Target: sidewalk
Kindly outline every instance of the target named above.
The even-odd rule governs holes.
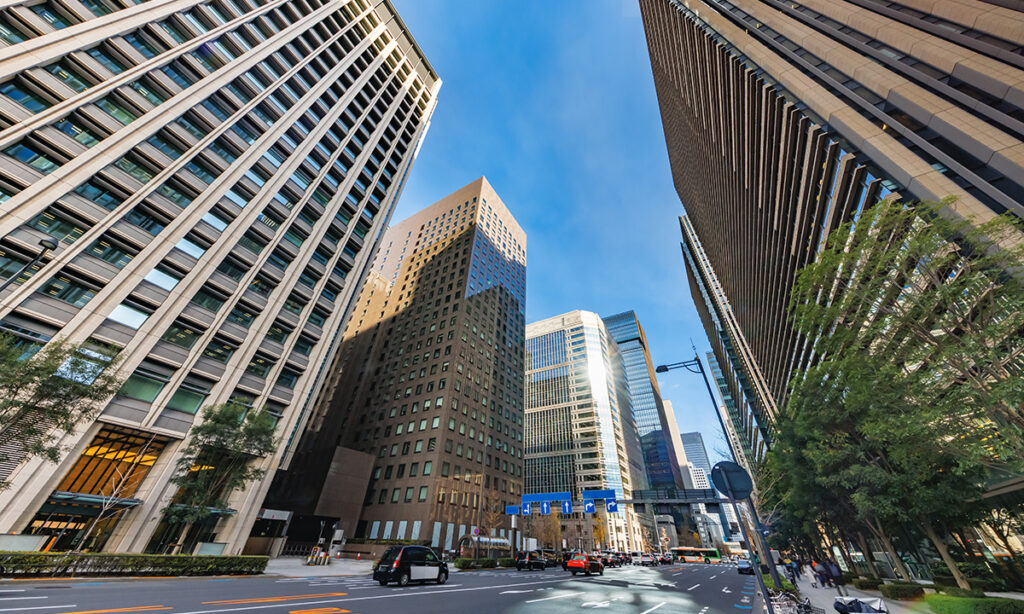
[[[331,559],[329,565],[306,566],[304,557],[281,557],[270,559],[264,574],[291,577],[349,576],[354,575],[369,575],[372,571],[373,560]]]
[[[806,572],[798,579],[797,584],[801,597],[809,598],[813,606],[824,609],[827,614],[836,614],[833,604],[838,593],[836,588],[813,588],[810,575]],[[892,600],[883,598],[885,605],[890,614],[932,614],[930,608],[922,602]],[[849,596],[867,599],[882,598],[878,591],[862,591],[849,584],[844,587]]]

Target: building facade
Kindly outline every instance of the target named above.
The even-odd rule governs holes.
[[[288,457],[287,470],[280,475],[268,505],[309,517],[349,522],[348,536],[370,539],[422,540],[449,551],[478,526],[497,537],[506,537],[510,525],[503,509],[520,501],[524,472],[523,358],[526,255],[526,235],[486,179],[480,178],[388,229],[347,328],[328,386]],[[339,505],[337,469],[353,450],[369,458],[369,487],[354,496],[362,502],[357,519],[345,518]]]
[[[574,501],[580,501],[583,490],[613,489],[618,499],[629,499],[633,491],[646,489],[646,477],[639,435],[630,407],[630,395],[622,357],[616,343],[600,317],[591,312],[575,311],[529,324],[526,330],[526,402],[525,493],[570,492]],[[632,506],[623,506],[618,512],[597,514],[604,523],[607,547],[627,551],[642,549],[645,527],[653,539],[657,529],[652,516],[643,528]],[[577,510],[569,517],[559,514],[568,544],[593,544],[593,516]]]
[[[0,327],[23,343],[38,346],[58,337],[120,352],[126,383],[94,419],[60,441],[66,451],[56,465],[23,455],[15,442],[3,442],[12,461],[0,468],[0,476],[12,484],[0,501],[0,531],[46,535],[48,547],[163,552],[173,549],[182,529],[162,521],[175,493],[175,463],[204,407],[234,400],[277,419],[276,437],[284,441],[295,427],[336,348],[334,341],[383,232],[430,119],[441,83],[388,0],[314,0],[133,3],[116,0],[53,0],[42,3],[10,3],[0,10],[0,196],[0,276],[9,277],[36,254],[40,240],[54,239],[59,246],[0,296]],[[232,493],[215,523],[193,527],[195,540],[225,543],[224,553],[240,552],[282,452],[258,460],[268,476]],[[98,514],[98,499],[115,496],[120,503],[85,544],[82,530]],[[130,487],[110,491],[126,472]]]
[[[629,311],[604,318],[605,326],[617,345],[623,361],[633,415],[638,431],[645,464],[647,480],[650,488],[678,488],[683,485],[671,436],[670,420],[674,423],[675,417],[667,409],[659,389],[645,334],[634,312]]]
[[[983,221],[1003,212],[1024,216],[1024,57],[1018,52],[1024,42],[1024,12],[1012,3],[845,0],[640,0],[674,183],[687,214],[681,221],[686,264],[695,299],[720,369],[719,389],[729,389],[741,434],[755,459],[770,442],[769,427],[775,407],[785,407],[790,378],[813,360],[809,345],[794,332],[786,310],[795,272],[814,259],[829,233],[881,199],[934,200],[955,197],[946,212]]]

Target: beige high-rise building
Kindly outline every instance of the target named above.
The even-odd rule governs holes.
[[[45,534],[48,547],[165,552],[179,543],[216,542],[229,554],[241,551],[283,450],[257,461],[267,475],[230,495],[228,508],[181,536],[182,527],[161,520],[177,489],[169,480],[202,406],[235,400],[277,419],[276,436],[285,443],[319,385],[358,286],[375,252],[434,109],[440,81],[388,0],[178,0],[138,3],[121,0],[48,0],[6,3],[0,13],[0,277],[9,277],[35,256],[41,239],[58,242],[39,267],[0,294],[0,328],[31,348],[57,338],[120,349],[126,384],[95,418],[62,439],[65,452],[56,464],[23,455],[18,442],[0,442],[11,459],[0,471],[11,486],[0,497],[0,532]],[[101,496],[119,499],[85,544],[82,530],[98,514]],[[132,487],[111,492],[118,475],[128,472]]]
[[[758,461],[771,445],[774,414],[786,406],[790,378],[813,362],[812,344],[795,332],[787,307],[796,272],[815,259],[828,234],[882,199],[897,198],[906,201],[956,199],[946,211],[984,221],[1004,212],[1024,218],[1024,10],[1016,0],[639,0],[674,182],[687,215],[680,218],[685,264],[693,296],[716,357],[716,379],[741,447],[736,453]]]
[[[463,546],[476,527],[498,540],[509,540],[510,521],[504,514],[505,506],[518,504],[522,493],[524,445],[523,389],[526,270],[526,235],[493,188],[483,176],[388,229],[346,330],[339,355],[331,369],[331,381],[303,431],[287,468],[268,498],[268,507],[294,513],[288,532],[289,544],[315,539],[321,521],[332,522],[348,536],[370,540],[420,540],[447,551]],[[364,491],[337,497],[353,465],[365,462]],[[362,503],[360,510],[346,506],[343,498]]]

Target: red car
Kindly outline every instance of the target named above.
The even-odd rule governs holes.
[[[603,575],[604,566],[599,556],[583,554],[577,554],[566,563],[567,570],[571,572],[574,576],[578,573],[583,573],[588,576],[595,572],[599,575]]]

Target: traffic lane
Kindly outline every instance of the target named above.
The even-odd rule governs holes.
[[[306,578],[235,578],[106,580],[50,582],[39,580],[23,583],[0,583],[0,614],[92,614],[144,612],[190,613],[188,614],[239,612],[245,614],[316,611],[323,614],[342,608],[342,602],[385,602],[412,597],[439,595],[454,596],[460,602],[463,593],[499,594],[506,589],[512,589],[509,595],[522,594],[514,591],[562,583],[572,577],[560,569],[551,569],[544,572],[524,572],[506,571],[454,573],[445,585],[413,583],[406,587],[391,585],[382,587],[368,575]],[[418,602],[417,611],[450,611],[436,602],[428,600],[426,610]],[[377,610],[373,603],[367,603],[370,610]]]
[[[757,588],[754,576],[739,574],[734,564],[682,564],[667,568],[665,572],[683,590],[700,596],[700,601],[709,606],[708,612],[729,612],[733,614],[743,614],[744,609],[755,611],[761,608],[762,600]]]
[[[607,570],[604,576],[574,577],[557,568],[542,572],[486,571],[453,573],[447,585],[416,584],[405,587],[381,587],[368,576],[300,578],[236,578],[75,582],[59,585],[26,586],[22,592],[45,599],[0,602],[0,614],[95,614],[145,612],[167,612],[171,614],[330,614],[339,612],[392,613],[396,607],[412,608],[419,612],[447,612],[482,609],[491,612],[544,613],[571,607],[575,609],[612,608],[616,611],[644,614],[666,609],[701,614],[743,614],[724,609],[730,598],[719,594],[717,584],[725,580],[710,579],[710,570],[691,570],[690,576],[703,575],[704,584],[689,590],[670,576],[674,567],[652,568],[629,567]]]

